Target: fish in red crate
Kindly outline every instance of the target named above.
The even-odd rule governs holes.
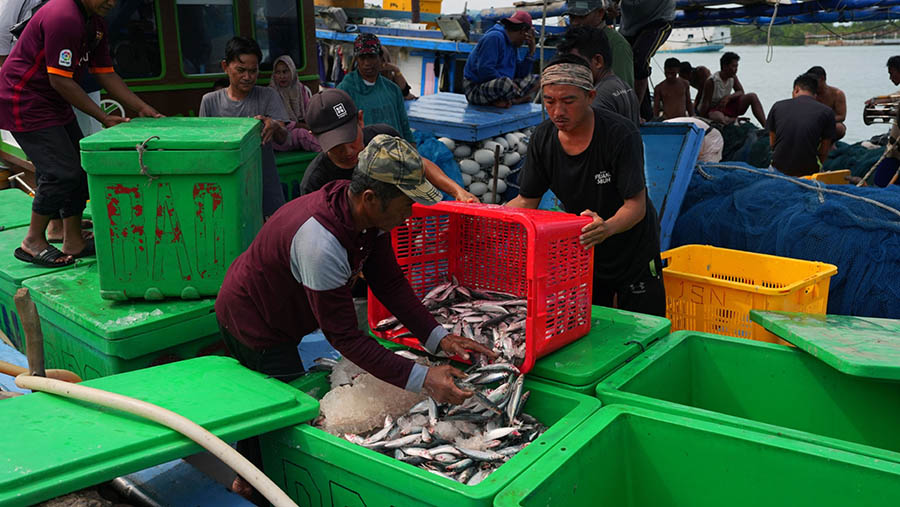
[[[498,352],[502,359],[521,366],[526,354],[526,333],[527,301],[511,294],[494,291],[469,288],[461,285],[454,277],[451,281],[438,285],[429,291],[422,300],[425,307],[432,312],[437,321],[453,334],[472,339]],[[380,332],[400,330],[404,328],[394,316],[379,321],[375,329]],[[412,335],[407,333],[395,335],[395,338]]]

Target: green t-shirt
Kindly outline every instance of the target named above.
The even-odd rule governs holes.
[[[612,68],[615,74],[630,87],[634,88],[634,66],[632,50],[631,46],[625,38],[616,30],[608,26],[605,31],[611,47],[613,61]]]

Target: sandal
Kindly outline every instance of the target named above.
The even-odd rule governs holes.
[[[95,243],[92,237],[91,239],[87,241],[85,246],[82,251],[76,254],[71,254],[74,259],[77,259],[85,257],[92,256],[96,254]]]
[[[68,266],[75,263],[75,258],[62,252],[54,246],[50,246],[35,255],[30,254],[20,247],[15,250],[14,255],[18,260],[25,262],[32,263],[38,266],[51,268]],[[59,262],[55,262],[61,257],[69,257],[69,261]]]

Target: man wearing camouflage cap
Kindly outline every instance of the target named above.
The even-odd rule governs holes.
[[[421,158],[413,146],[401,138],[382,134],[375,137],[361,153],[351,180],[334,181],[281,207],[264,225],[248,249],[231,264],[214,306],[223,338],[231,354],[245,366],[288,382],[304,372],[297,348],[301,338],[320,327],[325,337],[343,356],[380,379],[410,391],[427,393],[438,402],[461,403],[474,393],[459,389],[452,380],[465,376],[451,365],[427,367],[395,354],[358,329],[351,288],[358,277],[364,275],[373,293],[420,341],[429,353],[442,352],[467,358],[470,350],[495,359],[496,353],[470,339],[449,333],[435,320],[414,293],[395,259],[389,232],[411,216],[413,202],[431,206],[441,200],[441,193],[425,179]],[[258,443],[246,441],[239,443],[239,450],[252,461],[258,458]],[[235,484],[235,490],[245,489],[243,484]]]
[[[424,347],[432,353],[442,350],[452,354],[464,354],[466,349],[491,355],[490,351],[471,340],[450,334],[432,318],[413,292],[397,264],[388,233],[411,215],[413,201],[427,206],[441,201],[441,193],[425,179],[421,158],[413,146],[401,138],[381,134],[361,152],[351,180],[333,181],[318,191],[300,197],[283,206],[267,221],[247,251],[237,258],[229,268],[216,302],[216,313],[229,348],[247,366],[281,378],[303,373],[296,347],[301,337],[320,327],[331,344],[347,358],[381,379],[411,391],[430,390],[436,400],[458,403],[468,396],[453,385],[448,368],[427,369],[393,354],[358,330],[350,288],[362,272],[374,294],[421,340]]]
[[[380,74],[383,62],[381,55],[382,47],[378,37],[369,33],[362,33],[355,39],[353,51],[357,68],[345,76],[337,88],[346,92],[352,98],[358,109],[365,111],[365,125],[384,123],[394,128],[405,139],[411,143],[415,142],[410,129],[403,94],[397,85]]]

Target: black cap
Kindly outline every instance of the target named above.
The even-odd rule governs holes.
[[[325,88],[311,97],[307,107],[306,116],[306,123],[319,142],[324,153],[336,146],[354,141],[358,136],[357,123],[357,108],[349,95],[342,90],[331,88]]]

